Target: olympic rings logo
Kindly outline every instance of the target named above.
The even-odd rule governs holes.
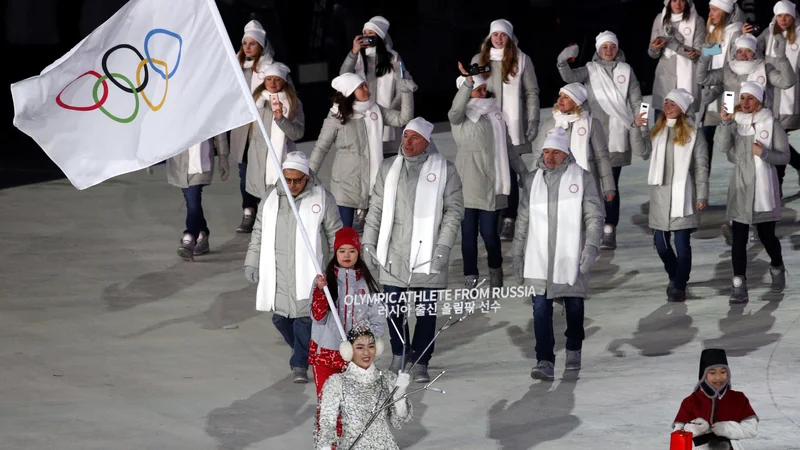
[[[157,28],[148,32],[144,40],[144,56],[134,46],[127,44],[120,44],[111,48],[103,55],[101,64],[103,75],[101,76],[97,71],[89,70],[82,74],[65,86],[57,96],[55,101],[63,109],[82,112],[99,110],[109,118],[119,123],[130,123],[137,117],[140,105],[139,94],[150,109],[155,112],[162,108],[167,98],[169,79],[174,77],[180,63],[182,52],[182,36],[169,30]],[[175,65],[170,72],[166,62],[150,57],[149,40],[159,33],[176,39],[179,45],[178,54]],[[89,106],[78,106],[66,104],[62,99],[62,94],[73,84],[87,75],[97,78],[92,91],[92,96],[95,103]],[[109,87],[106,81],[111,81],[116,87],[123,91],[134,95],[135,104],[133,113],[126,117],[117,117],[103,107],[109,96]],[[116,50],[131,50],[140,60],[135,75],[136,85],[127,77],[119,73],[111,73],[108,68],[108,59]],[[165,80],[164,94],[160,102],[154,106],[144,91],[150,80],[149,68]],[[98,95],[101,85],[103,89],[102,96]],[[156,66],[162,66],[163,71]],[[142,80],[142,72],[144,72],[144,77]]]

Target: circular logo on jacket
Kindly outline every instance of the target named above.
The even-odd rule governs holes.
[[[741,277],[734,277],[733,280],[733,286],[738,288],[742,286],[743,282]]]
[[[574,194],[578,192],[579,188],[577,184],[571,184],[569,187],[569,191]]]
[[[436,174],[434,173],[429,173],[426,178],[428,180],[426,181],[432,182],[436,181]]]
[[[683,34],[688,36],[689,35],[693,32],[692,31],[690,27],[685,27],[683,31]]]
[[[800,44],[796,43],[794,44],[792,44],[791,47],[792,51],[798,51],[800,48]]]
[[[627,78],[626,79],[625,75],[619,75],[617,78],[618,83],[620,83],[621,84],[626,82]]]
[[[587,129],[583,127],[582,127],[578,129],[578,135],[581,136],[585,136],[587,133]]]
[[[498,113],[500,112],[496,113],[495,112],[495,117],[496,119],[501,120],[503,118],[502,113]]]
[[[760,76],[757,78],[757,82],[762,85],[762,88],[765,84],[766,80],[764,76]]]
[[[318,204],[314,204],[311,209],[314,214],[319,214],[321,211],[321,206]]]
[[[370,113],[370,117],[373,121],[377,121],[378,117],[378,116],[376,112],[372,112]]]
[[[767,139],[769,136],[769,132],[765,130],[763,130],[760,134],[760,138],[763,139]]]

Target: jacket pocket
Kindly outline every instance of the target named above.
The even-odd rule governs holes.
[[[351,144],[346,146],[339,147],[333,164],[331,177],[334,182],[341,183],[349,183],[354,184],[358,183],[360,179],[362,159],[359,151]]]

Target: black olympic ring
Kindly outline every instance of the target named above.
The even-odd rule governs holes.
[[[105,76],[117,87],[127,93],[141,93],[146,87],[149,80],[149,72],[146,63],[144,66],[144,79],[141,85],[135,91],[130,88],[123,85],[114,78],[108,69],[107,65],[107,61],[110,55],[117,50],[124,48],[133,51],[141,60],[145,60],[144,56],[134,47],[128,44],[120,44],[109,49],[104,55],[102,59],[102,69]]]

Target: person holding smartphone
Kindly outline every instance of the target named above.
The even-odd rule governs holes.
[[[303,106],[294,89],[288,82],[290,68],[284,64],[276,62],[270,64],[261,64],[255,75],[263,81],[255,90],[253,95],[271,142],[281,163],[287,154],[297,150],[295,142],[304,136],[305,124]],[[267,144],[257,125],[253,122],[250,128],[247,160],[246,191],[257,198],[266,198],[270,190],[278,183],[280,167],[276,167],[269,153]]]
[[[701,47],[705,41],[706,27],[704,20],[697,12],[693,0],[664,0],[664,8],[653,22],[648,53],[651,58],[659,60],[656,71],[653,87],[653,105],[656,110],[655,117],[659,116],[667,94],[678,87],[691,93],[694,99],[691,111],[699,110],[701,97],[699,85],[695,82],[695,64],[701,53]]]

